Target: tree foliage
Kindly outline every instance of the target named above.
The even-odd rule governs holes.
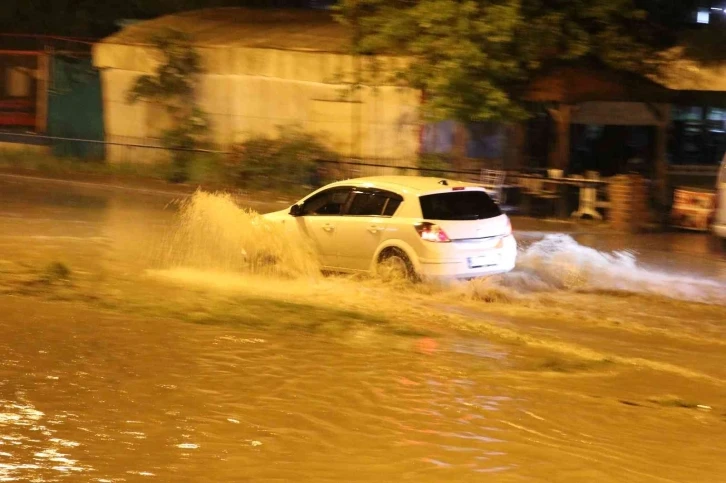
[[[128,94],[128,101],[133,103],[139,100],[150,100],[164,102],[171,115],[188,105],[189,100],[193,99],[199,73],[203,73],[200,57],[187,34],[176,30],[166,30],[151,36],[151,42],[163,57],[163,61],[157,65],[156,72],[152,75],[143,75],[138,78]]]
[[[645,68],[652,55],[648,44],[638,37],[638,26],[646,17],[646,12],[636,9],[631,0],[342,0],[338,8],[338,19],[351,27],[356,52],[363,55],[384,53],[406,56],[412,61],[399,75],[410,86],[422,90],[425,96],[424,115],[432,120],[451,119],[463,121],[501,120],[523,118],[527,113],[517,97],[533,74],[554,63],[590,59],[596,59],[618,69],[637,70]]]
[[[158,64],[154,73],[139,76],[127,94],[127,102],[132,103],[142,101],[160,104],[165,108],[171,121],[171,127],[162,132],[162,141],[164,146],[172,150],[175,169],[172,178],[176,181],[185,181],[187,174],[187,166],[191,158],[191,152],[200,146],[209,127],[205,113],[200,109],[196,101],[196,95],[200,75],[204,72],[201,63],[201,59],[187,34],[173,30],[166,30],[154,35],[150,40],[163,59]]]

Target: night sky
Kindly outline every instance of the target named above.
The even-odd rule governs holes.
[[[0,32],[13,33],[59,35],[79,37],[104,37],[117,29],[119,21],[125,19],[147,19],[174,12],[211,7],[228,7],[233,6],[259,8],[315,8],[332,4],[334,0],[142,0],[129,0],[112,2],[93,0],[1,0],[0,5]]]
[[[104,37],[117,29],[119,21],[123,19],[146,19],[169,13],[208,7],[231,6],[266,8],[314,8],[333,4],[336,0],[129,0],[112,2],[93,0],[1,0],[0,5],[0,31],[7,33],[49,34],[82,37]],[[635,4],[649,13],[649,19],[664,34],[694,25],[696,14],[699,8],[708,10],[712,6],[726,6],[726,2],[694,0],[634,0]],[[726,15],[711,15],[715,23]],[[562,0],[544,0],[555,4]]]

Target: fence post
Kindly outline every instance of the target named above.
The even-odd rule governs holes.
[[[39,53],[37,57],[37,74],[36,127],[37,132],[43,134],[47,133],[48,103],[50,68],[50,57],[52,53],[47,46],[43,52]]]

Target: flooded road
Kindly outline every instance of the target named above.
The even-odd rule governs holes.
[[[156,262],[177,216],[168,196],[0,178],[0,451],[0,481],[191,482],[354,481],[713,482],[726,475],[726,309],[722,303],[726,260],[702,235],[674,234],[621,239],[607,234],[574,233],[566,237],[524,220],[522,269],[503,278],[452,287],[388,286],[375,281],[330,277],[278,277],[184,268],[167,269]],[[70,269],[68,277],[47,267],[55,261]],[[270,199],[260,210],[278,209],[283,203]]]

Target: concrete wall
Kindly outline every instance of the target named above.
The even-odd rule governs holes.
[[[279,126],[296,126],[319,137],[328,147],[345,156],[413,160],[419,148],[419,124],[417,114],[420,98],[418,91],[387,85],[349,90],[356,66],[353,56],[338,54],[283,51],[268,49],[234,48],[200,48],[206,73],[201,80],[199,103],[211,120],[213,142],[222,149],[255,136],[276,136]],[[94,50],[94,64],[101,68],[104,103],[104,117],[107,141],[140,144],[158,143],[159,132],[168,126],[163,108],[145,103],[127,104],[126,94],[138,76],[154,70],[153,51],[138,47],[101,44]],[[128,154],[128,148],[110,146],[108,150],[109,161],[117,161]],[[396,60],[382,59],[383,71],[391,72],[395,67],[390,64]],[[144,161],[155,162],[158,155],[147,151]]]

